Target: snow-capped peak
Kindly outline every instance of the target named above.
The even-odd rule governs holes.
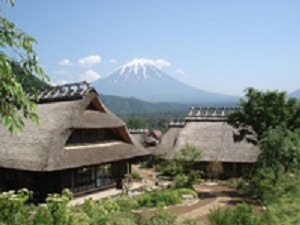
[[[155,62],[154,60],[139,58],[135,59],[134,59],[123,66],[122,67],[120,73],[120,75],[123,75],[125,73],[126,69],[129,69],[130,71],[134,71],[134,74],[137,75],[139,70],[142,70],[142,74],[145,80],[146,78],[147,80],[147,67],[155,67]]]

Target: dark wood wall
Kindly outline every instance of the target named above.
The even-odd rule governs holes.
[[[222,172],[221,170],[219,174],[217,174],[218,178],[223,180],[225,179],[243,177],[247,177],[251,175],[254,167],[254,163],[247,163],[223,162],[222,164],[221,162]],[[212,174],[210,169],[212,162],[198,162],[195,168],[203,172],[202,177],[207,179],[212,178],[216,178],[216,174]]]
[[[19,190],[17,189],[26,188],[34,192],[34,197],[33,202],[43,202],[49,193],[60,193],[65,187],[71,190],[74,190],[74,175],[75,171],[81,168],[76,168],[67,170],[51,172],[37,172],[18,170],[4,168],[0,168],[0,191]],[[103,189],[112,187],[116,187],[121,188],[122,184],[122,179],[124,175],[130,172],[130,163],[124,160],[124,161],[115,162],[111,163],[111,174],[115,182],[110,184],[106,186],[97,187],[87,190],[80,192],[74,194],[76,195],[83,195],[90,192],[97,191]]]

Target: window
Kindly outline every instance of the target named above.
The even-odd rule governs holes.
[[[111,164],[107,164],[107,165],[94,166],[90,167],[85,167],[77,169],[74,172],[74,182],[73,191],[76,192],[81,192],[88,191],[92,189],[104,187],[115,183],[115,179],[112,175],[112,168]]]
[[[94,188],[95,186],[95,171],[93,167],[85,167],[75,170],[74,175],[74,182],[75,192],[83,191]]]
[[[112,171],[111,164],[107,164],[109,165],[102,165],[97,167],[97,187],[99,187],[111,184],[112,182],[113,184],[115,180],[112,177]]]
[[[71,134],[69,138],[66,143],[66,146],[81,145],[92,144],[103,143],[112,141],[123,140],[111,129],[93,129],[89,130],[85,129],[81,129],[79,130],[74,130]]]

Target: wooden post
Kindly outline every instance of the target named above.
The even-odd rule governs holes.
[[[234,162],[233,165],[233,177],[236,177],[236,162]]]

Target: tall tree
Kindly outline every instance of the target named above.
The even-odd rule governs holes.
[[[260,156],[258,158],[257,165],[258,169],[266,169],[273,173],[274,177],[274,184],[276,185],[279,178],[280,174],[287,171],[296,170],[300,170],[300,130],[292,131],[280,126],[278,127],[267,131],[263,134],[261,140],[258,142],[261,152]]]
[[[22,130],[24,124],[23,119],[29,119],[37,123],[38,123],[38,118],[35,112],[36,105],[28,99],[27,95],[20,82],[28,76],[33,75],[45,81],[49,79],[48,78],[42,68],[38,64],[38,58],[36,53],[33,49],[33,45],[37,43],[35,39],[22,31],[22,30],[16,28],[15,24],[11,22],[0,14],[0,47],[1,45],[0,54],[0,115],[1,121],[12,133],[17,133]],[[7,0],[8,3],[13,6],[14,4],[13,0]],[[21,69],[17,75],[16,73],[16,68]]]
[[[300,104],[298,100],[294,98],[288,98],[285,92],[272,91],[262,92],[250,87],[246,91],[246,99],[241,99],[239,104],[242,108],[242,111],[237,111],[233,112],[229,115],[228,122],[230,125],[237,129],[233,136],[235,141],[239,142],[244,140],[255,145],[261,140],[262,136],[267,130],[281,126],[293,131],[297,128],[300,128]]]

